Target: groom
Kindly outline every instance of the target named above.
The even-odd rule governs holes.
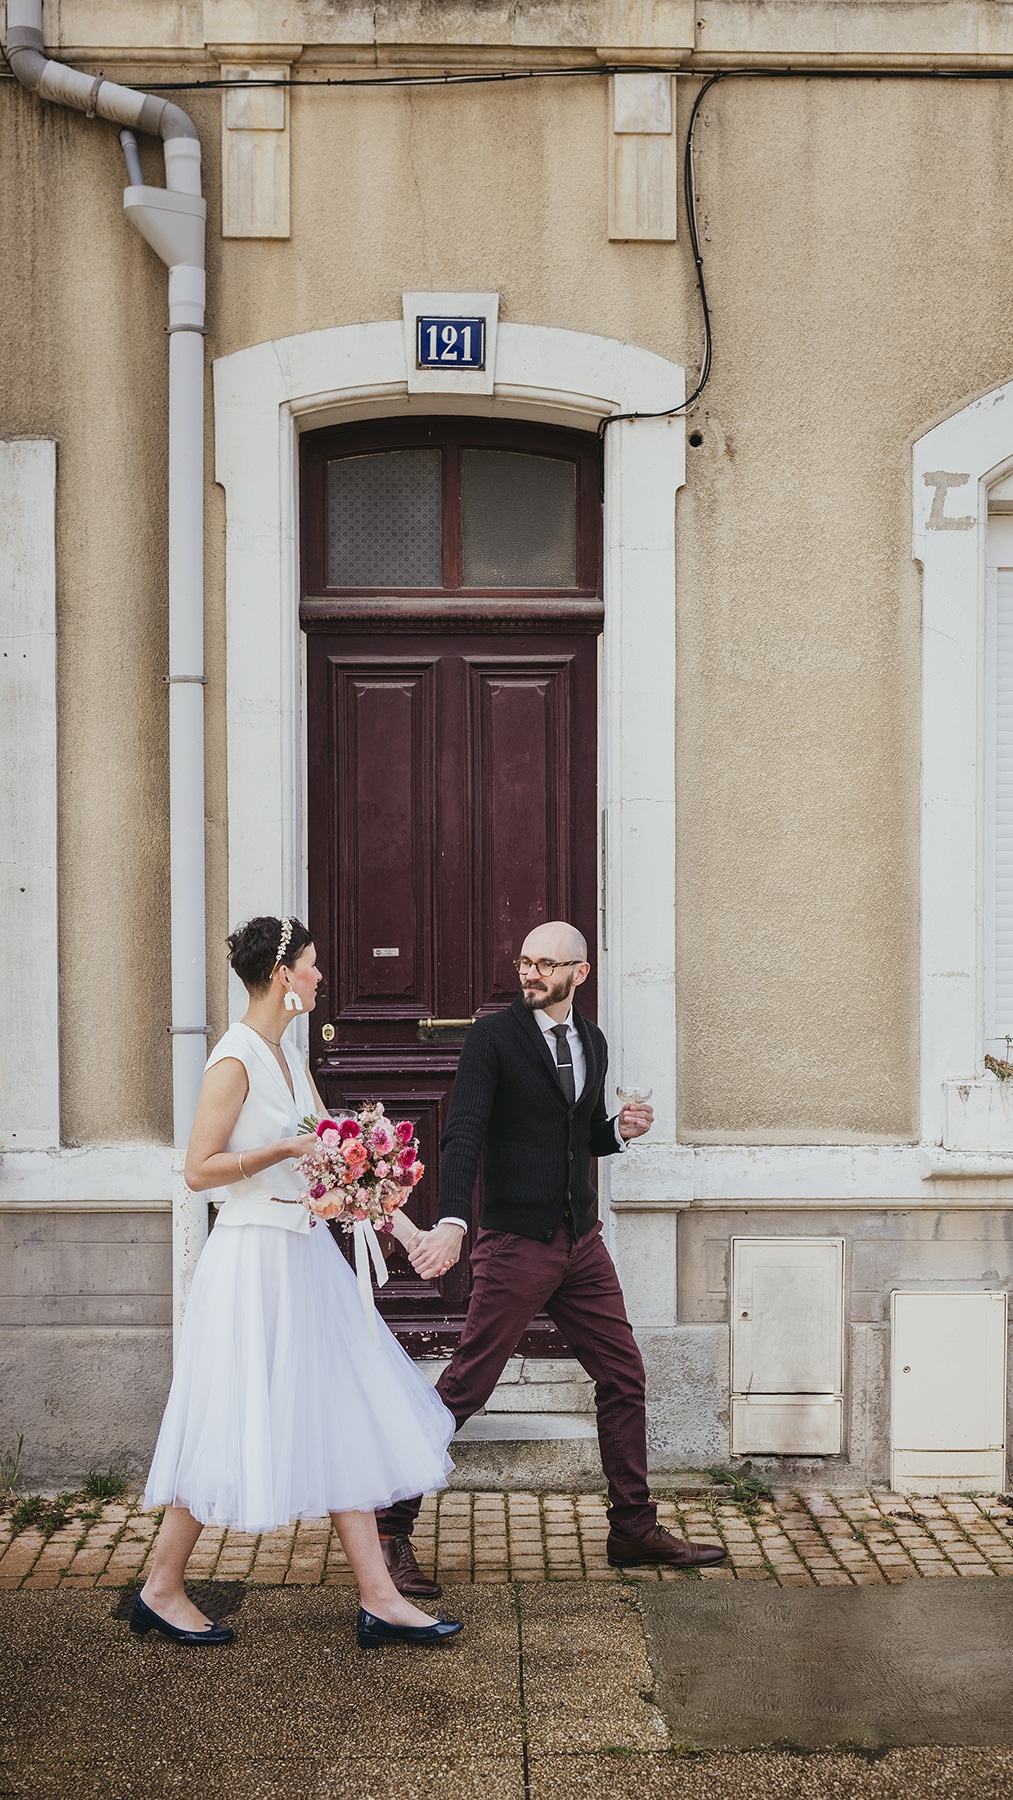
[[[481,1157],[484,1203],[471,1254],[474,1285],[460,1343],[436,1388],[459,1426],[485,1405],[522,1333],[538,1313],[545,1310],[595,1384],[599,1445],[609,1493],[607,1556],[613,1566],[656,1563],[685,1567],[717,1563],[725,1552],[708,1545],[684,1543],[660,1527],[648,1488],[644,1366],[627,1317],[616,1270],[603,1242],[590,1159],[619,1152],[650,1129],[654,1112],[646,1105],[625,1105],[616,1119],[607,1117],[604,1094],[608,1050],[602,1033],[573,1008],[573,994],[591,972],[584,937],[567,922],[543,924],[528,934],[516,963],[522,990],[509,1008],[474,1022],[462,1050],[442,1145],[437,1225],[412,1252],[412,1265],[425,1280],[438,1277],[457,1261],[471,1224],[472,1195]],[[377,1515],[386,1564],[402,1595],[437,1598],[442,1589],[419,1570],[410,1537],[421,1504],[421,1496],[391,1505]]]

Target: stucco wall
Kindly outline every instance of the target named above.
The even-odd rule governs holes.
[[[1011,294],[1004,273],[1001,178],[1013,139],[1013,95],[1001,84],[758,79],[722,85],[705,101],[699,165],[717,358],[680,508],[679,741],[682,1133],[701,1142],[916,1137],[920,584],[910,553],[910,442],[937,416],[1005,377],[1010,363]]]
[[[916,1136],[919,575],[910,558],[910,441],[934,418],[1010,374],[1011,311],[1003,179],[1013,138],[1013,97],[1003,85],[819,78],[730,80],[707,97],[698,138],[698,175],[717,357],[678,514],[680,1135],[691,1141],[903,1141]],[[164,270],[121,218],[122,169],[113,129],[40,103],[8,83],[0,89],[0,151],[11,197],[0,221],[0,435],[47,434],[58,441],[63,1131],[70,1141],[167,1136],[169,1131],[164,449],[165,401]],[[292,103],[292,239],[226,243],[219,235],[220,97],[186,97],[202,134],[209,210],[210,358],[270,337],[398,314],[403,288],[499,289],[503,317],[626,338],[693,366],[701,341],[684,226],[678,245],[607,242],[607,83],[591,79],[470,89],[300,93]],[[226,806],[222,503],[208,479],[208,923],[213,1030],[224,1024]],[[170,79],[166,65],[115,71],[123,80]],[[679,81],[681,128],[697,81]],[[160,180],[158,146],[144,145],[152,180]]]

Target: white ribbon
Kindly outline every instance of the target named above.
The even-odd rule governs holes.
[[[376,1321],[376,1313],[370,1276],[370,1258],[375,1272],[377,1285],[381,1287],[387,1283],[389,1276],[385,1260],[374,1231],[365,1221],[357,1220],[353,1226],[354,1257],[356,1277],[361,1301],[370,1332],[375,1342],[379,1342]]]

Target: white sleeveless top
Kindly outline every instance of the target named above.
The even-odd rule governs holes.
[[[233,1023],[208,1057],[206,1069],[229,1057],[242,1063],[248,1078],[247,1095],[225,1150],[234,1154],[256,1149],[276,1140],[296,1136],[302,1117],[315,1114],[317,1106],[300,1053],[283,1038],[280,1044],[291,1074],[295,1097],[294,1101],[272,1051],[248,1025]],[[311,1217],[304,1205],[278,1203],[297,1200],[305,1185],[288,1159],[220,1191],[227,1196],[217,1213],[216,1228],[257,1224],[307,1234],[311,1228]]]

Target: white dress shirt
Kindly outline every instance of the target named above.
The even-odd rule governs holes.
[[[572,1005],[566,1021],[568,1042],[573,1068],[575,1102],[580,1100],[586,1081],[586,1060],[582,1041],[575,1023]],[[545,1009],[534,1009],[533,1017],[545,1036],[555,1063],[558,1069],[558,1039],[553,1035],[557,1021],[548,1016]],[[627,1143],[619,1133],[618,1114],[613,1125],[618,1151],[627,1151]],[[466,1231],[466,1222],[456,1217],[447,1217],[439,1222],[458,1225]]]

